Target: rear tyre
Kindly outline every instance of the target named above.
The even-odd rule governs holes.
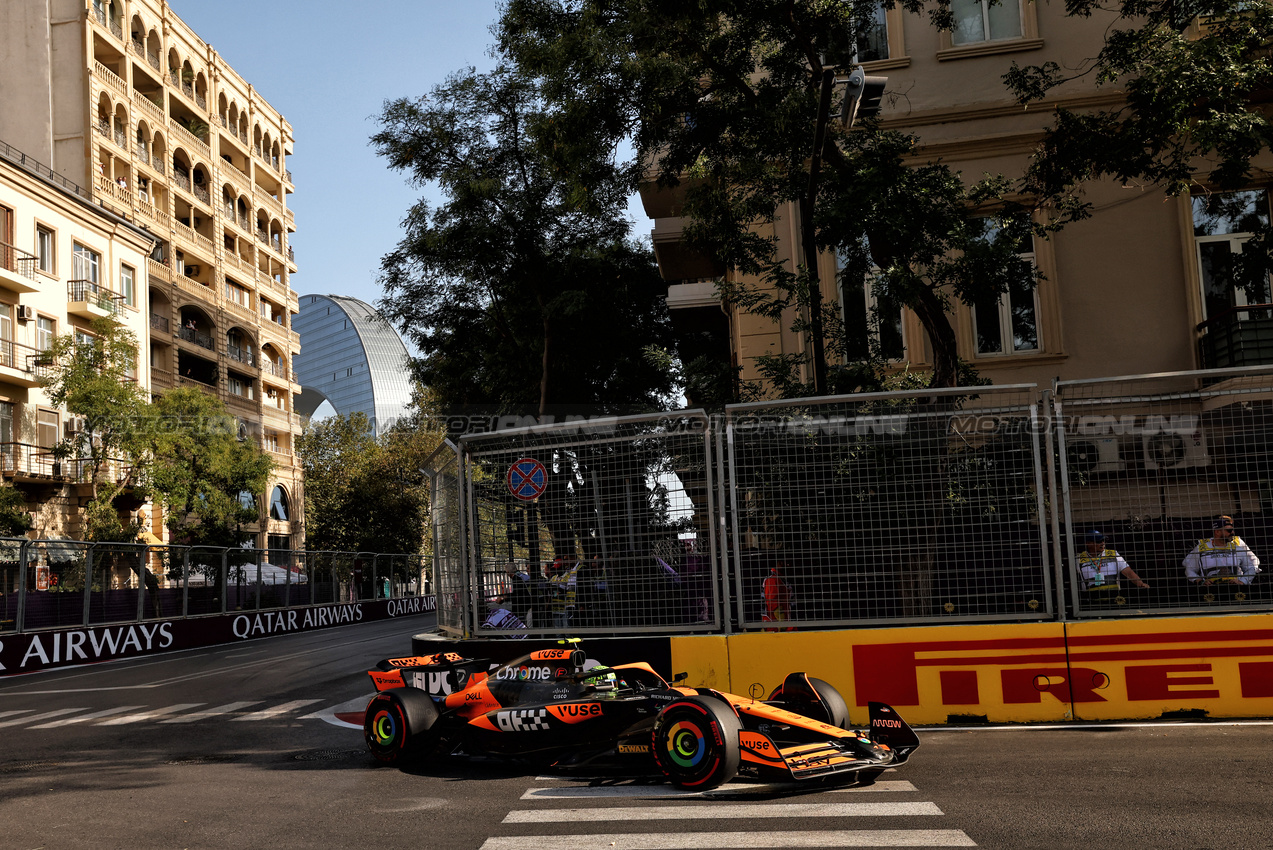
[[[397,766],[408,764],[427,752],[435,735],[432,730],[440,714],[428,694],[415,688],[395,688],[377,693],[368,703],[364,717],[364,736],[372,756],[383,764]]]
[[[680,699],[666,706],[656,718],[652,736],[652,753],[660,769],[673,784],[683,788],[701,790],[713,788],[727,782],[737,774],[740,760],[739,735],[741,724],[733,709],[725,702],[714,697],[699,696]]]

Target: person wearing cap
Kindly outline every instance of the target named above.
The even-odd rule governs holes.
[[[1142,580],[1116,550],[1105,547],[1105,537],[1100,530],[1090,530],[1085,537],[1085,551],[1079,555],[1079,570],[1084,589],[1088,591],[1099,591],[1116,590],[1120,587],[1119,576],[1125,577],[1137,588],[1150,588],[1148,584]]]
[[[1259,560],[1247,545],[1235,534],[1232,518],[1223,514],[1212,522],[1212,538],[1200,540],[1182,563],[1185,568],[1186,577],[1192,582],[1207,585],[1221,583],[1249,585],[1260,571]]]

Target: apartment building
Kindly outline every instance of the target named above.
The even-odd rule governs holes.
[[[1022,246],[1022,257],[1038,266],[1045,278],[1035,292],[971,307],[956,304],[951,317],[962,357],[997,384],[1052,381],[1273,362],[1273,320],[1240,308],[1272,299],[1234,285],[1229,259],[1240,250],[1251,221],[1270,215],[1266,182],[1238,195],[1245,213],[1219,216],[1208,204],[1208,175],[1202,171],[1194,197],[1167,198],[1157,187],[1125,187],[1109,182],[1091,184],[1086,191],[1096,214],[1048,239]],[[1100,50],[1109,17],[1066,18],[1063,4],[966,0],[953,4],[958,26],[952,31],[937,31],[926,17],[880,8],[873,35],[858,46],[866,73],[889,78],[881,116],[885,126],[916,134],[922,139],[916,162],[946,162],[971,182],[988,173],[1020,177],[1056,106],[1080,110],[1118,104],[1120,95],[1111,88],[1096,88],[1087,77],[1058,90],[1046,101],[1026,109],[1013,102],[1001,79],[1013,64],[1034,65],[1052,61],[1071,69]],[[688,355],[727,351],[746,379],[758,379],[755,356],[808,352],[810,341],[790,331],[790,322],[776,323],[720,303],[711,280],[733,272],[684,244],[679,192],[648,185],[642,190],[643,205],[655,224],[652,236],[675,325],[693,346]],[[919,320],[907,310],[896,310],[880,329],[882,345],[899,367],[929,369],[932,358]],[[819,267],[824,299],[838,299],[850,324],[877,304],[870,291],[839,292],[836,256],[824,254]],[[769,231],[793,271],[802,260],[798,211],[783,207]],[[1266,169],[1272,161],[1266,153],[1259,165]]]
[[[122,287],[132,285],[143,350],[139,378],[156,394],[177,386],[196,387],[219,398],[271,456],[276,466],[268,492],[256,495],[260,511],[256,545],[275,550],[303,547],[302,480],[292,446],[301,426],[292,404],[300,389],[291,369],[301,341],[291,326],[299,305],[289,278],[298,271],[289,241],[295,228],[287,197],[295,190],[286,164],[294,146],[290,124],[163,0],[52,0],[0,4],[0,140],[75,186],[120,229],[152,236],[155,247],[130,258],[131,283],[111,277],[108,298],[125,299]],[[19,217],[10,246],[37,258],[37,286],[61,289],[72,267],[45,272],[36,225]],[[75,237],[66,233],[60,237],[69,252]]]
[[[81,428],[77,419],[52,405],[39,382],[53,364],[50,348],[59,335],[91,336],[93,320],[111,315],[142,341],[146,338],[147,320],[142,282],[147,260],[158,241],[150,233],[93,203],[89,191],[55,174],[31,158],[0,141],[0,469],[7,481],[19,484],[32,508],[36,531],[51,537],[79,535],[78,507],[92,492],[74,461],[59,462],[50,451],[62,439]],[[140,350],[131,378],[142,381],[148,367],[145,350]],[[113,465],[106,473],[116,476],[123,471]]]

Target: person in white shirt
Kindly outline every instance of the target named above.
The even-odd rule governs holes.
[[[1221,516],[1212,522],[1213,532],[1212,538],[1200,540],[1183,562],[1186,576],[1191,582],[1207,585],[1222,583],[1249,585],[1260,571],[1259,560],[1247,545],[1234,532],[1233,519],[1228,516]]]
[[[1083,589],[1091,591],[1118,590],[1120,577],[1124,577],[1137,587],[1146,589],[1150,586],[1141,579],[1116,550],[1105,547],[1105,537],[1100,530],[1093,530],[1088,532],[1085,538],[1085,551],[1079,555],[1079,567]]]

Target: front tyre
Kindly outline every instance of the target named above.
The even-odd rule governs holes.
[[[364,716],[364,736],[372,756],[385,765],[401,766],[419,757],[425,750],[429,740],[433,737],[430,733],[439,716],[432,699],[423,691],[413,688],[395,688],[377,693],[368,703]]]
[[[665,707],[656,718],[652,736],[652,753],[660,769],[673,784],[683,788],[699,790],[714,788],[732,779],[738,772],[740,757],[738,740],[741,724],[733,709],[725,702],[714,697],[698,696],[679,699]]]

